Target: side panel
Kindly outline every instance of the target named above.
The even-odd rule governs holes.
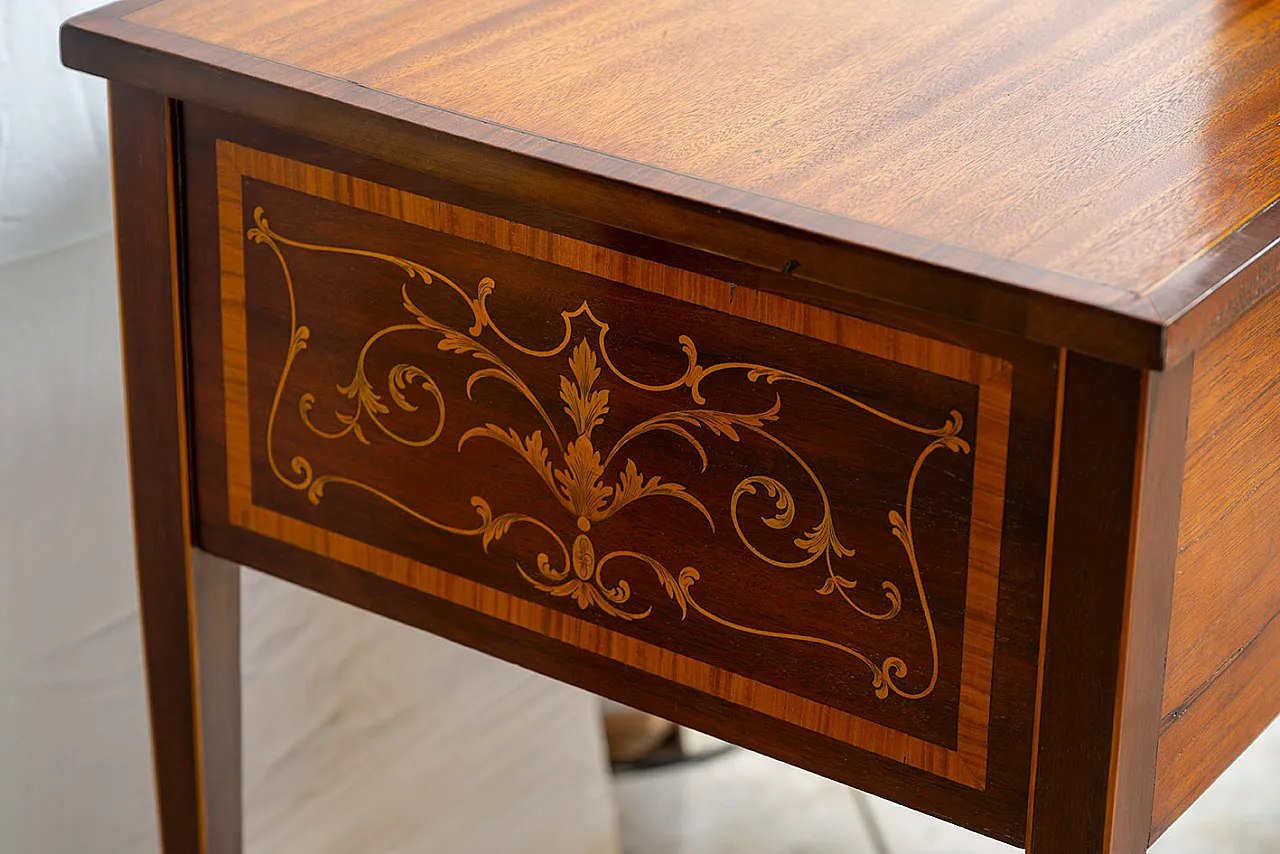
[[[1280,297],[1271,297],[1195,356],[1177,570],[1164,691],[1152,838],[1158,837],[1280,712],[1280,530],[1280,318]]]
[[[840,315],[749,287],[727,266],[709,275],[705,259],[525,206],[514,205],[192,109],[187,124],[200,536],[205,547],[360,603],[352,574],[392,584],[407,598],[449,605],[447,621],[426,604],[408,620],[563,678],[1009,840],[1020,838],[1025,816],[1056,385],[1052,352],[963,330]],[[298,579],[308,565],[327,568],[327,580]]]

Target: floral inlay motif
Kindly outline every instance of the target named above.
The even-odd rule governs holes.
[[[496,288],[493,278],[480,279],[473,296],[449,278],[416,262],[378,252],[294,241],[272,230],[260,206],[246,236],[275,253],[288,289],[291,334],[266,427],[267,457],[276,479],[318,504],[332,485],[363,490],[430,527],[459,536],[478,538],[483,552],[517,525],[540,529],[556,546],[552,553],[540,552],[514,567],[536,590],[628,622],[647,618],[655,606],[633,604],[631,584],[612,570],[629,564],[654,575],[684,620],[691,612],[737,632],[829,647],[855,658],[868,668],[876,695],[920,699],[932,693],[938,681],[938,645],[912,532],[912,511],[918,474],[928,458],[938,450],[969,454],[961,413],[953,409],[943,424],[933,427],[906,422],[837,390],[791,372],[751,362],[701,364],[694,340],[682,335],[678,340],[687,363],[682,374],[666,384],[644,383],[628,375],[612,361],[606,342],[610,324],[599,320],[586,300],[573,311],[563,311],[564,338],[548,350],[527,347],[509,337],[490,315],[486,301]],[[780,389],[768,409],[743,413],[708,407],[702,383],[721,372],[741,372],[751,383],[803,385],[922,438],[900,509],[889,512],[887,522],[905,551],[928,630],[932,653],[930,680],[916,692],[901,687],[909,668],[900,656],[876,660],[847,644],[815,635],[772,631],[724,618],[694,596],[701,572],[691,565],[674,572],[641,550],[615,550],[599,556],[590,532],[636,502],[661,498],[683,503],[715,532],[713,513],[687,486],[641,470],[627,452],[629,444],[643,435],[665,434],[693,449],[705,471],[709,462],[706,435],[738,443],[749,438],[767,443],[803,470],[822,503],[820,521],[791,540],[796,554],[786,561],[766,553],[742,529],[739,504],[744,496],[764,495],[773,501],[776,512],[760,521],[781,532],[794,525],[797,506],[791,490],[778,479],[761,473],[742,478],[730,495],[728,513],[741,544],[758,560],[777,568],[794,569],[821,563],[827,574],[816,595],[839,595],[855,613],[874,621],[893,620],[902,611],[902,593],[892,581],[881,581],[885,607],[869,611],[848,595],[859,583],[840,573],[839,564],[857,553],[838,536],[827,491],[820,478],[801,455],[771,431],[785,405]],[[474,442],[494,442],[523,461],[579,529],[570,543],[549,522],[513,508],[496,514],[488,498],[474,494],[469,500],[478,521],[472,526],[451,525],[426,515],[372,485],[337,473],[317,473],[308,457],[296,454],[283,469],[276,457],[275,432],[291,370],[311,340],[311,327],[299,323],[294,283],[281,246],[312,252],[360,256],[397,266],[406,275],[400,291],[406,319],[372,333],[356,355],[351,380],[337,387],[352,407],[333,414],[339,428],[326,431],[312,419],[317,397],[308,391],[297,399],[298,416],[313,434],[330,442],[349,438],[370,445],[370,429],[408,448],[432,446],[443,434],[449,402],[430,372],[416,364],[396,364],[387,372],[384,394],[367,376],[370,349],[388,336],[425,333],[434,338],[436,350],[477,362],[464,385],[468,399],[479,382],[505,383],[528,404],[542,426],[528,433],[490,422],[463,431],[456,451]],[[596,430],[610,418],[610,387],[614,381],[648,392],[688,394],[688,405],[652,416],[628,428],[610,447],[597,446]],[[573,431],[562,434],[546,405],[498,352],[503,347],[530,357],[563,359],[558,402]],[[465,330],[438,322],[410,294],[414,285],[444,287],[467,305],[474,323]],[[420,408],[404,394],[412,386],[424,392],[436,405],[425,429],[410,436],[391,428],[383,417],[394,407],[411,414]],[[574,320],[581,318],[593,325],[593,335],[574,338]]]

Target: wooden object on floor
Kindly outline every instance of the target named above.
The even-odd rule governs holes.
[[[236,764],[201,759],[205,739],[234,739],[227,629],[202,640],[203,588],[188,571],[190,546],[246,564],[1043,854],[1141,852],[1275,715],[1274,550],[1270,548],[1271,408],[1280,234],[1279,45],[1267,36],[1280,4],[1194,0],[1172,9],[1116,0],[1085,10],[1026,2],[867,4],[741,0],[519,4],[515,0],[252,4],[242,0],[128,0],[72,20],[62,31],[65,62],[112,79],[123,306],[139,548],[165,840],[169,851],[237,850]]]
[[[602,713],[609,758],[612,763],[629,763],[644,759],[672,736],[676,729],[675,724],[661,718],[607,701]]]

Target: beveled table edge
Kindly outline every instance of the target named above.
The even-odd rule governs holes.
[[[398,165],[558,208],[590,220],[779,272],[778,293],[838,310],[852,294],[944,316],[1135,367],[1160,370],[1173,366],[1228,326],[1280,282],[1280,203],[1263,208],[1163,280],[1137,292],[934,241],[654,167],[445,110],[341,80],[140,25],[126,18],[155,0],[120,0],[66,21],[61,32],[62,59],[66,66],[217,108]]]

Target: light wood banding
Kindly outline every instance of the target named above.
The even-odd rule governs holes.
[[[625,254],[227,142],[218,143],[228,475],[230,521],[259,533],[307,549],[512,623],[957,782],[981,790],[985,780],[1004,487],[1012,385],[1012,366],[1000,359],[698,275]],[[248,361],[246,355],[241,181],[247,176],[439,231],[776,326],[973,384],[979,388],[978,425],[964,623],[961,687],[956,749],[952,750],[724,670],[393,553],[256,505],[249,470],[251,438],[247,416]]]

